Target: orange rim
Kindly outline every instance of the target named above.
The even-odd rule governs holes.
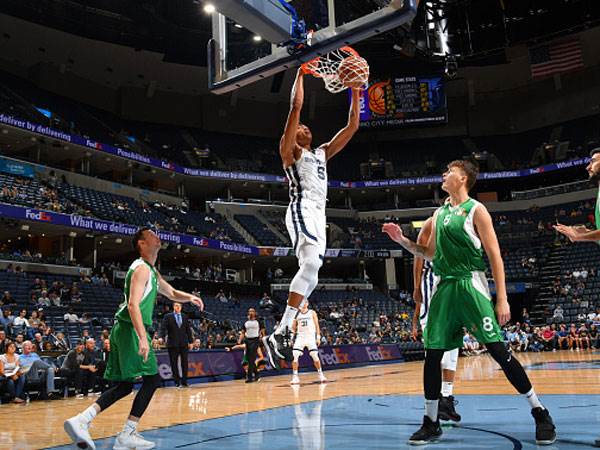
[[[319,73],[310,68],[310,65],[317,65],[322,56],[319,56],[307,62],[306,62],[301,65],[301,69],[304,74],[308,74],[316,77],[321,78]],[[347,53],[353,56],[360,57],[359,53],[350,46],[345,46],[338,49]]]

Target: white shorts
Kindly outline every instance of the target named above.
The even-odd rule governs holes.
[[[293,349],[298,351],[303,352],[306,347],[310,352],[314,351],[318,351],[318,348],[315,336],[306,336],[298,335],[294,342]]]
[[[427,320],[430,304],[431,299],[439,281],[439,277],[434,274],[432,269],[423,272],[421,280],[421,284],[422,302],[420,308],[420,315],[419,317],[422,330],[424,331],[427,323]]]
[[[295,254],[301,264],[306,252],[306,248],[310,246],[316,246],[320,258],[324,258],[326,246],[326,221],[325,208],[318,207],[314,202],[307,200],[303,200],[300,202],[294,202],[288,206],[286,214],[286,227],[292,243]]]

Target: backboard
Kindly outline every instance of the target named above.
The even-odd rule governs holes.
[[[260,29],[249,30],[241,24],[219,12],[219,0],[214,3],[218,11],[213,13],[212,38],[208,44],[208,69],[209,89],[216,94],[226,93],[294,67],[341,47],[353,44],[401,26],[408,27],[416,15],[418,0],[295,0],[287,1],[296,11],[300,19],[305,20],[307,29],[314,30],[308,44],[292,50],[286,46],[280,47],[263,39]],[[268,17],[260,24],[261,20],[247,21],[254,28],[264,28],[265,33],[274,34],[272,27],[268,27]],[[227,10],[230,16],[243,17],[241,10],[231,13],[231,0],[227,0]],[[249,0],[235,0],[241,3],[253,3]],[[263,4],[274,3],[273,0]],[[276,11],[280,16],[282,11]]]

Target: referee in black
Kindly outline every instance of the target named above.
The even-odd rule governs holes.
[[[238,344],[245,343],[245,358],[248,362],[248,366],[246,383],[257,382],[259,378],[256,364],[256,360],[261,337],[265,335],[264,325],[259,320],[256,312],[254,308],[248,308],[248,320],[245,322],[239,338]]]

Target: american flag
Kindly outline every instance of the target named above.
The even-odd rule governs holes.
[[[555,42],[529,49],[530,61],[532,78],[537,79],[582,68],[584,67],[581,47],[579,39],[570,39],[570,40]]]

